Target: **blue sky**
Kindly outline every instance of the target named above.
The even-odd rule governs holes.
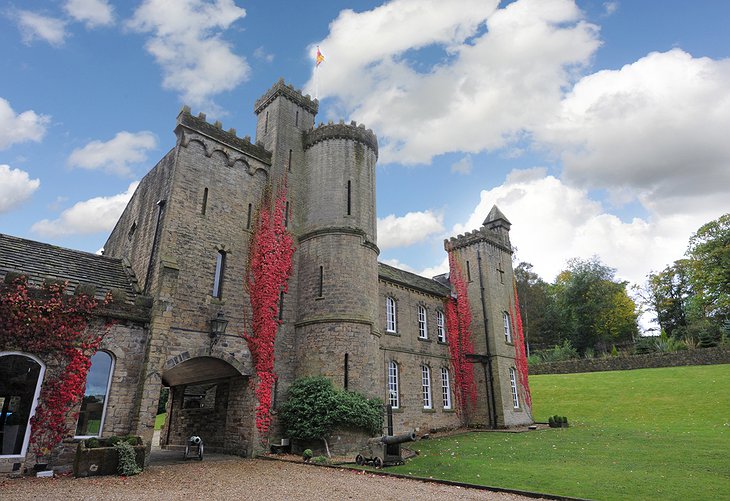
[[[318,71],[319,120],[358,120],[377,132],[380,144],[377,189],[381,260],[427,275],[445,272],[443,238],[477,228],[495,202],[513,223],[512,238],[519,260],[530,261],[544,278],[551,281],[569,258],[597,256],[634,284],[683,255],[692,231],[730,210],[730,33],[730,1],[705,1],[489,0],[314,1],[150,0],[127,2],[107,0],[23,1],[0,3],[0,200],[0,232],[93,252],[99,250],[138,181],[174,144],[175,117],[184,103],[244,135],[254,135],[253,102],[280,77],[314,95],[313,54],[318,44],[326,58]]]

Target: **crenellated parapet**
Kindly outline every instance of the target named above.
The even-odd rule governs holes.
[[[482,242],[490,244],[502,250],[511,254],[512,250],[508,237],[504,233],[483,225],[480,229],[453,237],[444,240],[444,247],[447,252]]]
[[[293,102],[315,115],[317,114],[319,101],[315,98],[313,100],[309,94],[303,95],[301,89],[296,89],[290,84],[286,84],[283,78],[280,78],[262,97],[257,100],[254,107],[254,111],[257,115],[278,97],[281,96]]]
[[[241,162],[251,168],[248,158],[253,158],[268,165],[272,163],[272,153],[259,144],[252,143],[250,136],[238,137],[235,129],[224,130],[221,122],[217,121],[212,124],[208,122],[204,113],[193,116],[189,107],[184,105],[177,118],[177,126],[175,130],[180,145],[186,148],[192,139],[199,142],[204,146],[206,156],[210,157],[216,151],[220,151],[227,157],[229,166],[233,166],[237,162]]]
[[[366,129],[364,124],[358,124],[354,120],[349,124],[345,124],[342,120],[336,124],[330,121],[327,125],[320,123],[318,127],[305,132],[304,137],[304,148],[305,150],[322,141],[333,139],[349,139],[360,143],[368,147],[374,152],[377,158],[378,152],[378,145],[377,138],[371,129]]]

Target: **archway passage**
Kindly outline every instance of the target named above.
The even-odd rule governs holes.
[[[0,456],[19,456],[24,454],[27,447],[30,429],[29,421],[35,407],[42,370],[42,365],[28,355],[14,354],[0,354]]]
[[[161,445],[168,448],[177,446],[182,447],[190,436],[196,435],[202,437],[207,451],[233,453],[245,456],[249,442],[246,431],[240,427],[245,415],[251,412],[252,402],[247,378],[236,367],[221,359],[209,356],[189,358],[162,373],[162,384],[170,387],[167,421],[161,433]]]

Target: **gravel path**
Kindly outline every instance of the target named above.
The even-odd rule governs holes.
[[[511,494],[491,492],[396,478],[392,478],[358,472],[277,461],[233,459],[227,461],[178,464],[152,467],[135,477],[96,477],[81,479],[62,477],[51,479],[34,478],[0,479],[0,497],[3,501],[26,500],[186,500],[199,499],[222,500],[264,500],[268,501],[302,499],[332,500],[359,499],[375,500],[388,499],[498,500],[505,501],[532,499]]]

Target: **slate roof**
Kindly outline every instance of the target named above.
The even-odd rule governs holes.
[[[378,263],[378,272],[381,279],[424,292],[438,296],[444,297],[448,297],[452,294],[450,288],[435,280],[426,278],[419,275],[402,270],[382,263]]]
[[[482,225],[486,225],[491,222],[502,220],[509,225],[511,225],[510,221],[506,217],[499,208],[494,204]]]
[[[96,286],[95,298],[102,300],[110,289],[115,288],[124,291],[127,304],[134,304],[136,295],[134,279],[126,270],[121,260],[80,251],[67,249],[48,244],[0,234],[0,284],[9,270],[27,275],[30,286],[40,287],[46,278],[68,281],[67,292],[72,293],[79,284],[90,284]]]

